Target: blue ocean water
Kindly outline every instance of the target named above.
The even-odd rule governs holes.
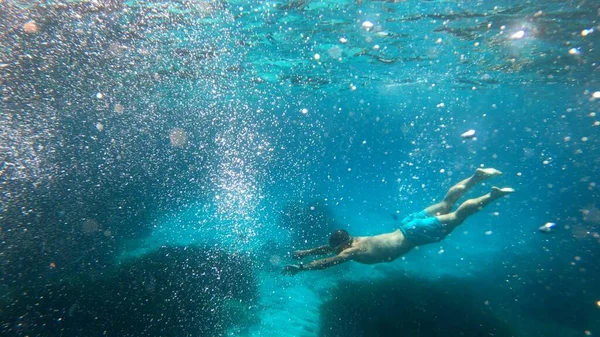
[[[0,330],[4,336],[592,336],[600,333],[598,158],[600,40],[599,3],[592,1],[217,1],[183,0],[173,1],[0,1]],[[400,218],[440,201],[451,186],[473,174],[477,168],[496,168],[504,173],[475,186],[459,202],[488,193],[492,186],[515,188],[515,192],[483,208],[441,241],[417,248],[393,262],[369,265],[352,262],[292,276],[280,274],[285,265],[298,262],[289,253],[326,244],[330,231],[342,228],[359,237],[396,231]],[[475,137],[461,136],[472,129]],[[539,229],[551,222],[550,231]]]

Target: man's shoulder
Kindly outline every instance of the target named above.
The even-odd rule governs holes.
[[[367,241],[368,241],[369,237],[353,237],[352,243],[349,249],[362,245]]]
[[[370,244],[372,237],[355,237],[351,246],[346,249],[347,250],[354,253],[357,252],[366,247]]]

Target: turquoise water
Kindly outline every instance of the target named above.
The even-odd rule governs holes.
[[[599,202],[599,5],[592,1],[295,1],[186,1],[0,1],[0,332],[5,336],[593,336],[600,333]],[[515,188],[515,192],[476,213],[441,242],[419,247],[393,262],[369,265],[350,262],[324,270],[281,276],[282,266],[296,262],[289,252],[327,244],[328,233],[340,227],[359,237],[395,231],[402,217],[440,201],[449,187],[483,167],[498,168],[503,174],[474,187],[461,201],[485,194],[494,186]],[[549,222],[555,224],[549,232],[538,229]],[[475,137],[460,136],[473,129]]]

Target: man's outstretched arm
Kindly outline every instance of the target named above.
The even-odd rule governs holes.
[[[349,260],[349,256],[346,254],[341,254],[335,256],[317,260],[303,266],[303,270],[319,270],[328,268],[339,264],[345,262]]]
[[[333,253],[333,249],[329,246],[327,245],[323,245],[325,246],[322,246],[306,250],[298,250],[293,253],[293,257],[297,259],[300,259],[306,256],[315,255],[323,255]]]
[[[351,259],[352,251],[346,250],[335,256],[314,261],[305,265],[301,264],[292,265],[288,265],[283,268],[282,274],[286,274],[293,275],[301,271],[314,270],[319,270],[328,268],[350,260]]]

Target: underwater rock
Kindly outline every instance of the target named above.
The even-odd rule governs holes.
[[[468,288],[458,280],[441,278],[438,282],[397,275],[384,280],[364,282],[342,282],[330,293],[330,299],[321,306],[320,336],[325,337],[342,336],[346,337],[359,336],[442,336],[446,337],[459,336],[515,336],[508,324],[496,317],[488,306],[482,301],[476,301],[468,293]]]
[[[257,299],[257,285],[248,259],[213,248],[191,247],[164,247],[142,258],[130,261],[118,267],[108,275],[94,279],[84,276],[38,287],[13,291],[13,296],[3,296],[0,317],[0,335],[5,336],[152,336],[224,336],[228,329],[255,323],[254,303]]]

